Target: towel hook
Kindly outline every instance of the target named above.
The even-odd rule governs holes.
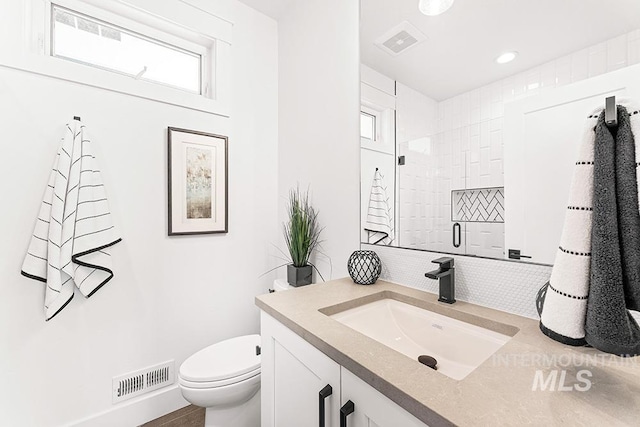
[[[74,116],[73,118],[74,120],[81,121],[81,117],[79,116]]]
[[[616,100],[615,96],[610,96],[605,99],[605,122],[608,128],[615,127],[618,125],[617,118],[617,111]]]

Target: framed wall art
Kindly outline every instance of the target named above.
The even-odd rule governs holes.
[[[168,127],[168,235],[186,235],[220,233],[228,233],[228,137],[204,132]]]

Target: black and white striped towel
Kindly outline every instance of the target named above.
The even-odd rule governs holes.
[[[387,188],[384,182],[384,178],[380,171],[376,169],[371,189],[369,202],[366,221],[364,227],[368,234],[368,243],[375,244],[390,245],[394,239],[394,226],[392,214],[392,208],[389,204],[389,199],[387,195]]]
[[[45,318],[50,320],[68,304],[74,295],[74,287],[78,288],[85,297],[89,297],[112,278],[111,257],[108,248],[121,240],[114,229],[99,169],[91,150],[91,142],[86,138],[84,126],[77,119],[66,128],[62,144],[57,154],[41,206],[33,234],[22,268],[22,275],[46,283],[45,302]]]

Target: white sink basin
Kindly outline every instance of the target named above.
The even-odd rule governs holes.
[[[461,380],[486,360],[509,340],[509,336],[392,299],[383,299],[331,315],[330,317],[371,338],[415,360],[421,355],[429,355],[437,360],[437,371],[456,380]]]

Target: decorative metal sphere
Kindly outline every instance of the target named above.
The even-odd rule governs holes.
[[[370,285],[375,283],[381,274],[381,262],[379,257],[374,251],[364,250],[356,250],[350,255],[347,265],[349,274],[355,283],[363,285]]]

